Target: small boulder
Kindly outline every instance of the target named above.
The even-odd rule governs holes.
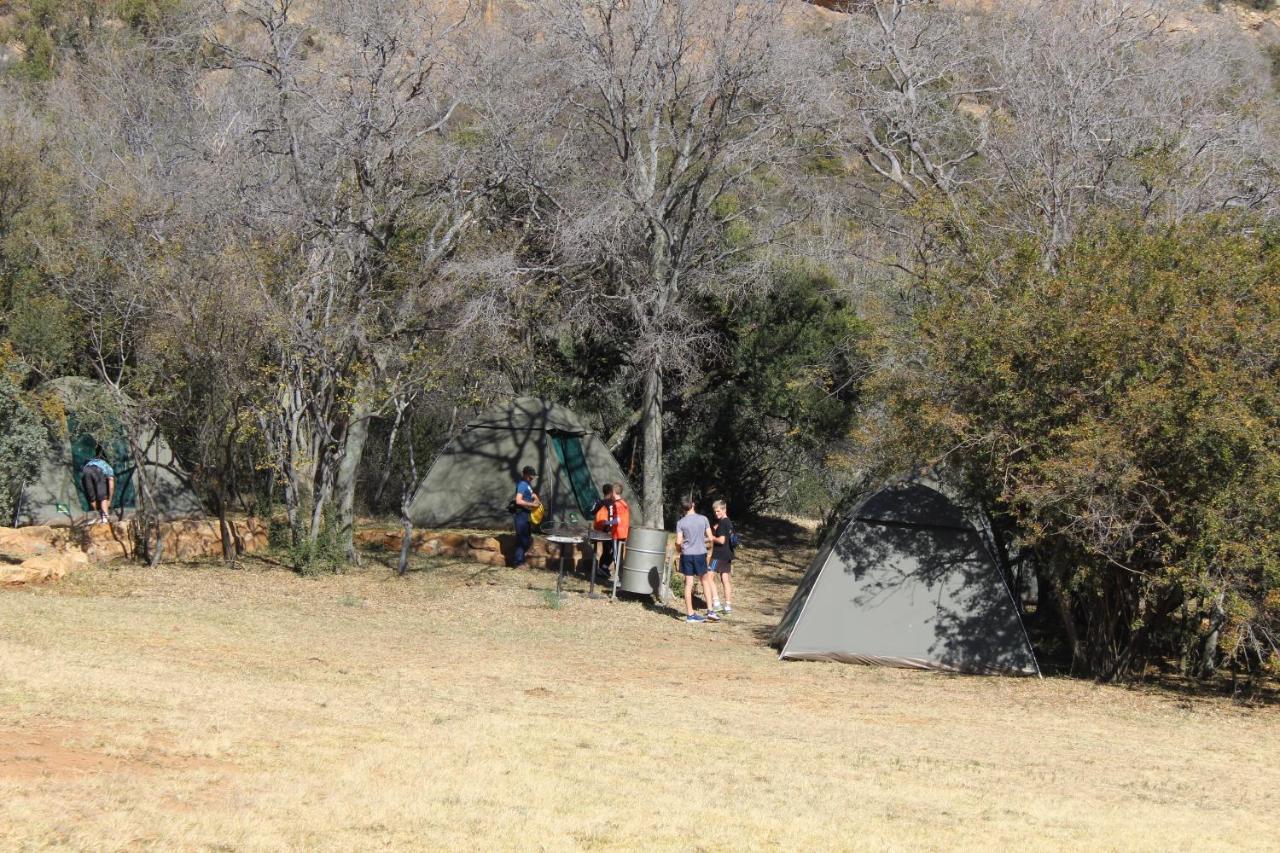
[[[474,551],[500,551],[501,547],[498,539],[492,536],[472,535],[467,538],[467,544],[470,549]]]
[[[69,543],[69,534],[66,528],[41,526],[32,526],[19,528],[0,528],[0,559],[13,563],[21,562],[31,557],[65,550]]]
[[[80,537],[80,546],[93,562],[106,562],[131,558],[134,554],[135,539],[132,520],[107,524],[93,524],[78,529]]]
[[[17,565],[0,565],[0,584],[11,585],[47,582],[60,580],[72,571],[85,567],[89,563],[88,555],[78,550],[71,549],[61,552],[55,552],[34,556]]]

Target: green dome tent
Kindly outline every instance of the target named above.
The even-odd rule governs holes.
[[[116,473],[115,498],[112,503],[112,514],[135,512],[141,497],[137,463],[122,424],[104,387],[93,381],[73,376],[45,382],[41,390],[57,395],[66,413],[66,435],[49,435],[46,455],[33,479],[22,485],[15,517],[15,526],[70,524],[91,512],[82,488],[80,472],[100,443]],[[177,464],[165,439],[151,426],[132,436],[145,465],[146,479],[152,490],[149,496],[160,518],[168,519],[204,515],[203,508]]]
[[[909,481],[886,486],[858,504],[848,521],[831,532],[806,572],[772,639],[783,659],[828,660],[974,673],[1039,675],[1037,662],[1011,593],[984,540],[959,506],[939,491],[921,483]]]
[[[414,525],[429,528],[455,527],[492,529],[509,527],[512,519],[506,507],[513,498],[522,467],[533,466],[539,473],[536,489],[547,508],[543,528],[586,525],[591,508],[606,482],[628,483],[618,463],[604,443],[570,409],[541,398],[523,396],[490,409],[476,416],[441,454],[417,488],[408,513]],[[625,495],[632,510],[633,525],[640,522],[636,495],[627,487]]]

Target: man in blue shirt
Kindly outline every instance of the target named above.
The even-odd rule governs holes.
[[[109,523],[109,513],[111,501],[114,495],[115,476],[113,468],[102,458],[105,454],[101,445],[95,447],[95,454],[83,467],[81,473],[81,482],[91,510],[98,512],[98,517],[91,522],[92,524]]]
[[[513,517],[515,540],[514,562],[516,570],[528,568],[525,562],[527,551],[532,547],[532,526],[530,517],[532,510],[540,505],[540,499],[534,491],[532,485],[537,476],[536,470],[530,466],[525,466],[522,470],[522,479],[517,483],[514,502],[515,506]]]

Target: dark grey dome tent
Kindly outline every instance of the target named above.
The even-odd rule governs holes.
[[[45,383],[40,390],[53,393],[65,409],[66,434],[50,433],[45,455],[35,476],[22,485],[14,521],[16,526],[71,524],[91,511],[82,487],[80,471],[93,455],[96,445],[102,445],[117,476],[113,513],[132,514],[141,499],[138,471],[140,458],[151,492],[148,499],[161,519],[203,516],[202,506],[161,433],[150,425],[127,437],[114,401],[100,383],[77,377],[66,377]]]
[[[783,659],[826,660],[986,674],[1039,674],[1034,653],[1008,586],[983,537],[957,504],[938,490],[913,480],[887,486],[860,502],[846,522],[829,535],[804,576],[772,639]]]
[[[506,507],[513,498],[522,467],[531,465],[540,473],[536,488],[547,509],[543,528],[587,525],[589,512],[605,483],[623,482],[635,525],[640,519],[638,504],[616,459],[601,439],[569,408],[538,397],[520,397],[489,409],[475,417],[441,454],[417,488],[408,514],[415,525],[430,528],[505,528],[512,523]]]

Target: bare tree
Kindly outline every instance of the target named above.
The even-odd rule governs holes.
[[[414,381],[411,351],[444,329],[439,321],[446,283],[443,268],[472,224],[486,184],[475,173],[479,159],[453,137],[462,96],[459,71],[470,10],[452,11],[412,0],[335,0],[301,14],[296,0],[257,0],[226,6],[205,33],[215,64],[233,73],[218,95],[228,143],[220,153],[225,182],[236,189],[239,212],[250,230],[267,238],[278,259],[260,284],[273,310],[279,395],[262,421],[275,446],[295,537],[317,538],[328,506],[335,505],[341,536],[350,557],[355,474],[368,434],[368,423],[393,397],[387,385]]]
[[[866,0],[848,19],[842,83],[848,140],[877,178],[894,188],[916,214],[940,199],[962,236],[972,227],[1035,237],[1049,262],[1087,217],[1101,210],[1122,208],[1169,220],[1226,206],[1270,209],[1275,203],[1274,155],[1264,127],[1272,96],[1259,52],[1227,23],[1199,10],[1145,0],[1050,1],[947,7],[922,0]]]
[[[765,0],[535,0],[515,30],[530,46],[521,113],[531,123],[516,161],[549,169],[524,171],[544,224],[553,235],[551,256],[569,299],[585,322],[603,326],[617,320],[616,331],[626,338],[641,400],[637,419],[642,435],[643,513],[647,523],[662,524],[664,384],[692,368],[705,345],[698,300],[733,281],[730,271],[744,266],[772,236],[765,198],[775,194],[776,169],[791,156],[789,110],[805,100],[812,62],[793,48],[800,40],[784,26],[782,4]]]

